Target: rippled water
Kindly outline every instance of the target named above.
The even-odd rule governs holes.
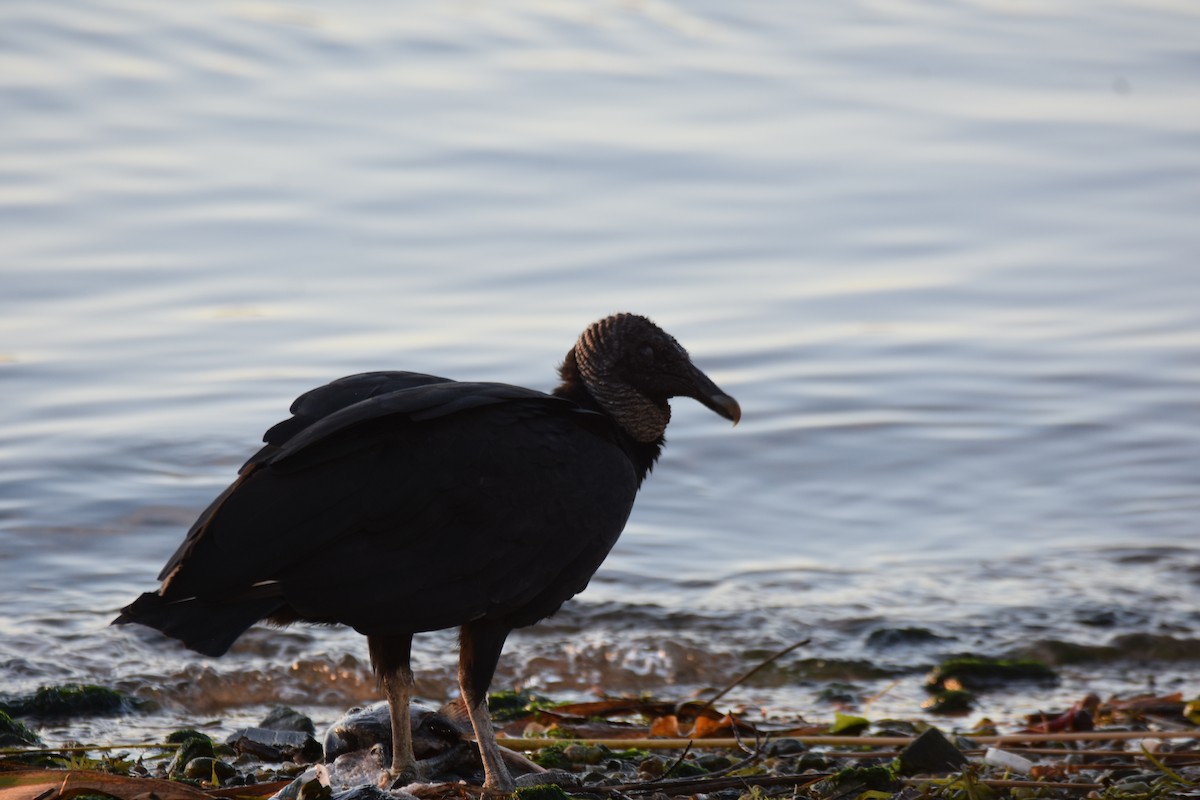
[[[140,736],[202,713],[226,728],[280,699],[332,720],[348,702],[375,696],[360,636],[333,629],[254,630],[223,660],[203,659],[147,631],[106,628],[115,610],[146,589],[190,523],[302,390],[356,370],[407,369],[550,389],[556,365],[586,323],[619,309],[648,314],[677,336],[745,411],[736,430],[698,406],[678,402],[669,444],[619,545],[588,591],[553,620],[513,638],[497,681],[571,694],[600,688],[668,694],[726,682],[766,652],[807,636],[813,641],[733,700],[822,716],[809,658],[835,663],[869,696],[900,680],[873,708],[915,715],[920,668],[953,651],[996,653],[1056,641],[1116,648],[1069,670],[1063,685],[1024,702],[1064,703],[1086,689],[1132,693],[1149,685],[1200,692],[1200,661],[1146,662],[1138,633],[1193,643],[1200,635],[1200,224],[1200,11],[1187,2],[719,4],[569,2],[372,4],[65,2],[0,4],[0,692],[69,680],[108,682],[160,702],[159,713],[48,730],[48,735]],[[452,692],[453,635],[435,633],[419,642],[420,690],[436,701]],[[941,638],[883,648],[873,631],[921,626]],[[1034,711],[996,699],[983,712]]]

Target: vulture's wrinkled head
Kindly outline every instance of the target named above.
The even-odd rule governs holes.
[[[737,423],[741,414],[739,405],[693,364],[686,350],[671,336],[645,317],[627,313],[618,313],[598,321],[584,331],[568,355],[562,370],[564,381],[572,380],[571,370],[577,369],[579,377],[587,391],[608,414],[637,441],[652,442],[660,440],[670,419],[669,398],[684,396],[693,398],[720,415]]]

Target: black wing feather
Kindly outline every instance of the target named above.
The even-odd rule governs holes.
[[[522,626],[546,616],[583,587],[621,533],[639,482],[614,425],[564,399],[501,384],[460,383],[411,373],[375,373],[343,380],[303,395],[293,407],[305,423],[271,429],[266,446],[244,467],[239,478],[202,516],[170,563],[161,595],[171,603],[194,597],[209,604],[268,607],[279,617],[343,622],[369,634],[438,629],[488,615]]]
[[[347,376],[303,393],[294,401],[289,410],[294,416],[275,425],[266,432],[263,439],[268,445],[281,445],[315,422],[351,405],[379,395],[436,383],[455,383],[450,379],[426,374],[401,371],[377,371]]]

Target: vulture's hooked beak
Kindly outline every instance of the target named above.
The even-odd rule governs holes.
[[[713,396],[709,397],[707,401],[700,401],[707,407],[724,417],[731,420],[736,427],[741,417],[741,411],[740,406],[736,400],[732,397],[724,394],[718,394]]]
[[[736,426],[742,416],[740,406],[734,398],[728,395],[700,370],[692,365],[692,370],[688,378],[689,389],[684,394],[694,399],[721,416],[732,421]]]

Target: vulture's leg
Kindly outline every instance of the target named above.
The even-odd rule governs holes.
[[[368,636],[368,645],[373,668],[384,691],[389,705],[392,734],[392,756],[388,784],[395,786],[403,786],[413,782],[421,777],[413,751],[412,734],[410,716],[410,701],[413,693],[414,681],[410,663],[412,635],[394,635],[390,636]]]
[[[460,634],[459,680],[463,698],[474,730],[485,772],[485,788],[498,792],[511,793],[514,788],[514,783],[503,761],[487,707],[487,694],[509,627],[481,620],[463,624]]]

